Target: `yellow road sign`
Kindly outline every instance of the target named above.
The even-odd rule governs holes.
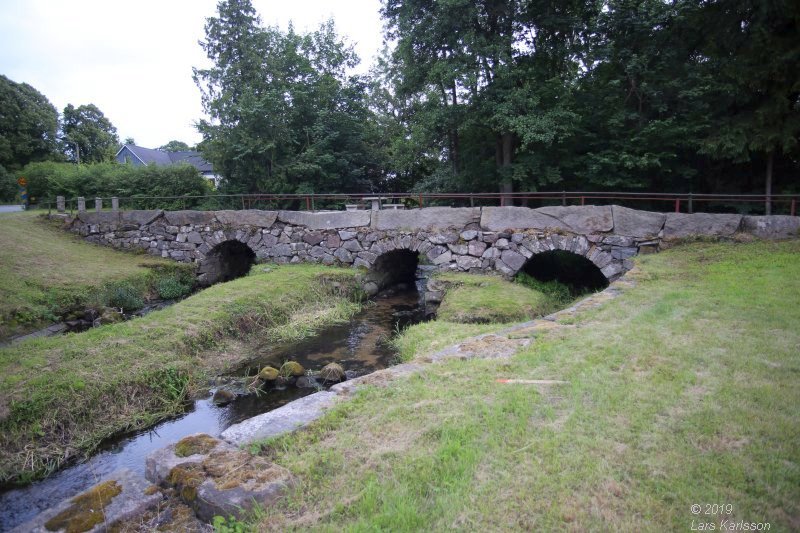
[[[19,177],[17,181],[18,185],[22,187],[26,187],[27,185],[27,179],[24,177]]]

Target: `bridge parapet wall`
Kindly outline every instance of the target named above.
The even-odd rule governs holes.
[[[784,238],[798,235],[800,217],[777,216],[757,217],[728,214],[707,214],[653,213],[616,206],[568,206],[533,209],[521,207],[449,208],[436,207],[411,210],[335,212],[257,211],[147,211],[80,213],[71,223],[71,229],[91,242],[126,249],[143,249],[148,253],[183,262],[197,262],[200,282],[212,282],[204,268],[204,260],[217,245],[234,240],[247,245],[259,260],[280,263],[314,262],[371,268],[382,254],[395,250],[410,250],[441,270],[496,272],[512,277],[534,254],[555,250],[564,250],[590,259],[611,282],[632,267],[632,256],[655,251],[672,240],[694,236],[709,237],[731,237],[738,232],[748,233],[758,238]]]

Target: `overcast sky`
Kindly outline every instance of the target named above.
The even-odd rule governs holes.
[[[138,0],[131,2],[116,0],[0,0],[0,73],[17,82],[26,82],[44,94],[61,114],[68,102],[76,106],[94,102],[117,128],[120,140],[132,136],[139,145],[155,148],[175,138],[194,145],[201,139],[193,125],[201,116],[200,92],[191,79],[192,67],[203,66],[207,61],[197,41],[204,38],[204,19],[216,14],[217,0]],[[334,18],[338,33],[353,42],[363,63],[358,70],[366,72],[382,42],[382,26],[379,15],[380,0],[251,0],[265,25],[277,25],[284,29],[291,19],[298,31],[313,30],[324,20]]]

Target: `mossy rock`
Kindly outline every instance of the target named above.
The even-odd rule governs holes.
[[[319,374],[320,379],[326,382],[340,382],[346,379],[345,369],[339,364],[334,362],[326,365],[322,368]]]
[[[305,375],[305,370],[302,365],[294,361],[286,361],[281,367],[279,371],[280,376],[287,377],[299,377]]]
[[[206,478],[202,465],[194,463],[175,466],[170,472],[167,481],[170,485],[174,486],[183,500],[187,503],[193,502],[197,496],[197,489]]]
[[[124,321],[125,317],[118,310],[108,307],[104,307],[98,319],[100,323],[104,325],[116,323]]]
[[[177,442],[175,446],[175,455],[179,457],[188,457],[197,454],[207,454],[215,448],[220,441],[217,439],[207,434],[189,435]]]
[[[216,405],[225,405],[235,400],[236,398],[236,394],[228,390],[224,389],[219,389],[213,394],[212,402]]]
[[[69,533],[78,533],[87,531],[106,521],[104,510],[116,496],[122,492],[122,488],[115,480],[109,480],[95,486],[71,500],[72,505],[45,523],[45,529],[52,531],[59,531],[63,530]]]
[[[270,382],[275,380],[279,375],[279,371],[273,367],[269,366],[264,366],[266,367],[262,368],[258,375],[259,378],[265,381]]]

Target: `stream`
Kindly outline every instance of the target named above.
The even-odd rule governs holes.
[[[190,434],[201,432],[216,436],[233,424],[274,409],[303,396],[313,393],[317,389],[288,387],[282,390],[272,389],[260,394],[241,397],[224,406],[217,406],[211,401],[212,391],[207,398],[195,400],[182,415],[162,422],[148,429],[113,439],[106,443],[87,461],[64,468],[47,478],[24,487],[0,493],[0,531],[6,531],[31,519],[57,502],[77,494],[95,484],[103,477],[120,468],[126,467],[144,476],[145,459],[151,452]],[[404,291],[402,287],[385,291],[374,298],[348,323],[327,328],[312,337],[273,349],[265,349],[243,365],[236,375],[253,375],[262,367],[268,365],[279,367],[285,360],[295,360],[309,370],[318,370],[328,363],[337,362],[345,368],[349,376],[365,374],[391,365],[396,355],[387,340],[403,327],[423,320],[423,310],[419,304],[419,293],[412,287]]]

